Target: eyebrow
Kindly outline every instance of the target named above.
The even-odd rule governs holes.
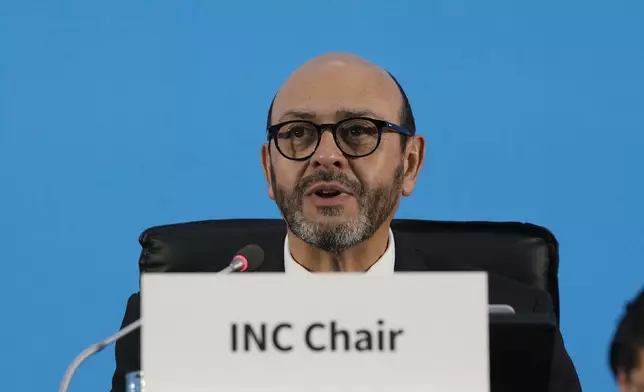
[[[336,118],[341,119],[356,117],[369,117],[376,118],[380,117],[372,111],[368,109],[348,109],[340,109],[335,111]],[[314,120],[317,116],[317,112],[302,110],[295,109],[293,110],[289,110],[282,114],[279,121],[282,121],[288,117],[305,120]]]

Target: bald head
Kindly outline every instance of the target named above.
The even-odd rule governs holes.
[[[306,73],[310,70],[319,69],[323,69],[331,67],[342,67],[356,65],[372,69],[383,74],[386,72],[376,65],[354,54],[346,52],[329,52],[311,59],[300,66],[297,70],[293,72],[292,76],[302,73]]]
[[[325,107],[319,108],[330,114],[333,110],[344,109],[357,110],[357,113],[374,112],[360,107],[365,105],[362,98],[381,107],[385,105],[397,109],[394,118],[384,118],[381,108],[380,118],[400,125],[415,134],[415,121],[409,101],[405,92],[393,75],[380,67],[354,54],[342,52],[335,52],[319,56],[308,61],[293,72],[278,92],[271,103],[267,115],[267,127],[281,121],[291,113],[296,112],[311,113],[310,108],[306,108],[314,99],[323,98]]]

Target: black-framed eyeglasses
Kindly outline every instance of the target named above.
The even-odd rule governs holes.
[[[412,137],[412,132],[398,125],[385,121],[364,117],[355,117],[346,119],[334,124],[317,124],[310,121],[300,120],[287,121],[268,127],[267,132],[268,141],[274,140],[277,149],[285,158],[300,161],[309,159],[315,152],[319,145],[324,131],[329,130],[332,134],[338,148],[346,155],[353,158],[360,158],[372,154],[380,144],[383,132],[393,132]]]

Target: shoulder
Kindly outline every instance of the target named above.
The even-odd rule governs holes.
[[[140,330],[135,330],[116,342],[115,347],[115,358],[116,366],[112,378],[112,392],[119,392],[124,391],[125,385],[125,376],[128,372],[140,370]],[[140,295],[138,292],[129,296],[121,327],[122,328],[130,324],[140,318]]]
[[[122,327],[134,321],[140,317],[140,291],[129,296],[127,301],[126,310],[123,321]]]
[[[488,272],[488,277],[489,295],[490,303],[508,304],[514,307],[516,311],[533,313],[554,312],[554,307],[550,296],[546,291],[516,281],[493,272]]]
[[[524,313],[545,312],[553,311],[554,308],[549,294],[545,291],[527,284],[520,282],[496,272],[485,270],[483,267],[454,260],[444,257],[437,257],[431,254],[420,247],[415,247],[414,251],[417,257],[422,259],[428,270],[433,271],[485,271],[488,276],[488,300],[490,304],[506,304],[511,306],[518,312]]]

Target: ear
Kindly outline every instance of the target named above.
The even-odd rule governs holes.
[[[262,167],[268,187],[268,194],[270,199],[275,200],[275,196],[273,190],[272,178],[271,173],[271,168],[272,162],[271,164],[270,144],[266,143],[261,146],[261,161]]]
[[[412,193],[415,187],[417,179],[424,162],[425,152],[425,140],[423,136],[419,135],[420,136],[414,136],[408,139],[406,149],[404,153],[404,176],[402,192],[403,196],[410,196]]]

